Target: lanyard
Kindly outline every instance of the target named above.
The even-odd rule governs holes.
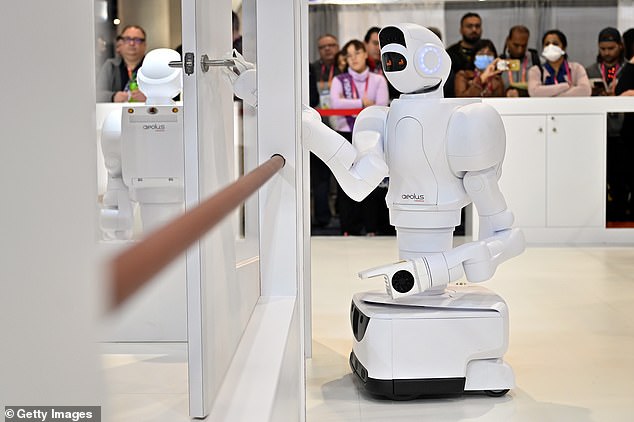
[[[525,83],[526,81],[527,64],[528,60],[527,56],[525,56],[523,62],[522,61],[521,76],[521,80],[519,81],[514,81],[516,82],[520,82]],[[513,82],[513,72],[509,69],[508,74],[509,81]]]
[[[325,82],[323,78],[323,76],[326,72],[326,68],[325,64],[321,63],[320,84],[320,90],[323,91]],[[330,66],[329,71],[329,73],[327,85],[328,85],[328,89],[330,89],[334,73],[334,68],[335,64],[334,63]]]
[[[567,77],[567,81],[571,84],[573,83],[571,75],[571,71],[566,60],[564,60],[563,63],[566,73]],[[560,73],[557,71],[553,77],[554,81],[554,84],[559,84],[559,82],[557,78],[557,74]]]
[[[606,68],[604,63],[601,63],[600,72],[601,70],[602,77],[605,82],[608,83],[615,79],[619,69],[619,65],[618,63],[614,66],[610,68],[609,68],[606,73]]]
[[[356,88],[356,85],[353,80],[352,84],[353,98],[360,98],[358,94],[358,92]],[[366,78],[364,90],[364,98],[366,95],[368,90],[368,86],[369,80],[370,78],[368,73],[368,77]]]

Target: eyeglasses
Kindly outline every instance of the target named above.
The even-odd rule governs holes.
[[[336,48],[337,46],[337,44],[335,43],[329,43],[331,44],[326,44],[318,46],[319,49],[321,50],[327,48]]]
[[[132,43],[136,45],[138,45],[146,41],[145,40],[144,38],[134,37],[128,37],[118,36],[117,39],[117,41],[122,41],[126,43]]]

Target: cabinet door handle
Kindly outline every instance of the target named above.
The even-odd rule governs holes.
[[[538,130],[539,133],[543,133],[544,129],[543,131],[543,127],[539,127]]]
[[[553,127],[552,130],[553,133],[556,133],[557,132],[557,128],[555,127]]]

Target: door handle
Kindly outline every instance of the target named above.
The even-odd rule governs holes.
[[[210,67],[230,67],[235,66],[235,61],[232,59],[211,59],[205,54],[201,56],[200,64],[202,72],[207,72]],[[169,66],[175,68],[183,68],[186,74],[190,75],[194,73],[194,53],[190,52],[184,54],[184,61],[173,61],[169,62]]]
[[[194,73],[194,52],[188,52],[184,54],[184,61],[172,61],[168,63],[169,67],[176,68],[183,68],[186,75],[190,75]]]
[[[210,59],[205,53],[201,58],[201,67],[203,72],[206,72],[210,69],[208,68],[214,66],[217,67],[230,67],[235,66],[235,61],[232,59]]]

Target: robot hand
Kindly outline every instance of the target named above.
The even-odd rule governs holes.
[[[403,297],[421,292],[431,287],[431,281],[425,267],[424,259],[418,260],[406,260],[366,270],[359,273],[359,277],[363,279],[379,276],[383,276],[387,293],[393,298]]]
[[[451,281],[458,278],[462,275],[461,271],[449,267],[444,253],[434,253],[412,260],[405,260],[366,270],[359,273],[359,277],[363,279],[383,275],[387,293],[394,299],[407,296],[426,291],[433,291],[438,294],[442,293],[446,285]]]
[[[257,76],[255,66],[251,63],[245,60],[243,56],[239,52],[234,49],[232,53],[232,59],[234,63],[233,67],[224,68],[224,72],[229,78],[233,86],[234,94],[243,100],[252,107],[257,107]]]

